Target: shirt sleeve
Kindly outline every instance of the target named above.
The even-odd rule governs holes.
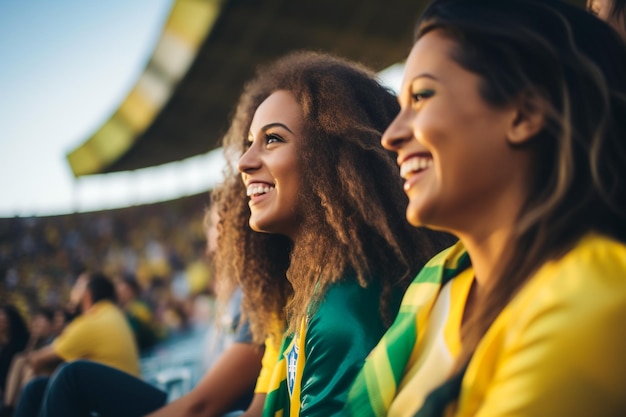
[[[89,327],[82,317],[78,317],[71,322],[64,330],[53,342],[53,349],[55,353],[65,361],[69,361],[81,358],[88,357],[87,352],[91,340]]]

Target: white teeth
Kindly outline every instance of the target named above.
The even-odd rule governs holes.
[[[268,193],[269,192],[275,188],[276,187],[260,184],[252,184],[247,187],[247,196],[259,195]]]
[[[430,167],[433,165],[433,161],[431,158],[419,157],[413,157],[408,159],[403,162],[400,168],[400,173],[402,178],[406,179],[411,173],[418,172],[425,169]]]

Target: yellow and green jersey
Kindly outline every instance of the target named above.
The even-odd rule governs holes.
[[[473,276],[467,255],[460,243],[443,252],[427,264],[406,293],[398,317],[370,355],[352,387],[344,412],[345,416],[453,416],[457,417],[610,416],[626,416],[626,331],[626,245],[604,236],[589,233],[560,259],[548,262],[533,275],[497,317],[479,344],[456,390],[450,382],[437,388],[447,377],[460,348],[460,322]],[[451,392],[458,390],[458,398]]]

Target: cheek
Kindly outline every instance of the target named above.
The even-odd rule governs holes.
[[[293,198],[299,191],[300,180],[299,167],[294,158],[290,157],[288,159],[286,158],[283,162],[280,167],[280,175],[282,179],[282,184],[283,192],[288,195],[284,197],[290,198],[293,194]]]
[[[463,126],[466,122],[459,112],[452,108],[449,100],[441,100],[438,101],[434,100],[426,104],[421,110],[417,111],[412,124],[415,137],[419,140],[423,140],[426,145],[430,144],[435,144],[440,138],[449,136],[459,126]]]

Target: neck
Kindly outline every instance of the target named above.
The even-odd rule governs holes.
[[[476,281],[475,288],[476,293],[480,293],[483,288],[493,279],[497,279],[497,275],[503,263],[509,255],[507,254],[512,241],[512,228],[503,228],[491,232],[485,235],[458,235],[461,241],[465,247],[471,259]]]
[[[95,303],[93,303],[90,301],[84,301],[81,307],[82,311],[82,314],[86,313],[92,308]]]

